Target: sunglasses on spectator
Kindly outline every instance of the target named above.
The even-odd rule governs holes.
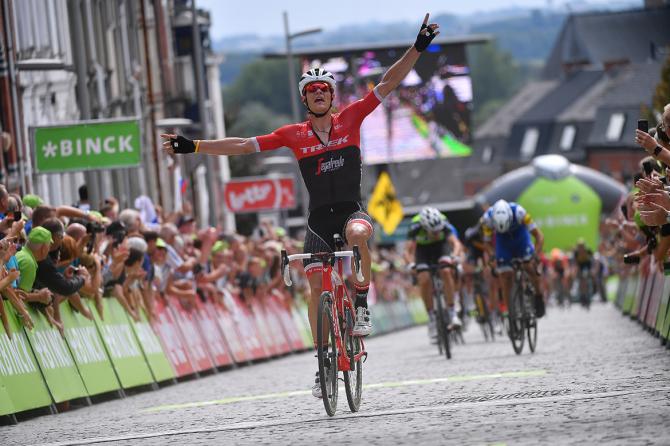
[[[318,90],[322,91],[323,92],[330,91],[330,86],[328,83],[324,82],[315,82],[308,84],[305,88],[306,91],[310,93],[314,93]]]

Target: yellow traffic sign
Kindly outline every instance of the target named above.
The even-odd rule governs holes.
[[[401,203],[397,198],[394,186],[387,172],[382,172],[374,189],[370,198],[368,206],[368,213],[381,225],[384,232],[389,235],[393,233],[403,218],[403,211]]]

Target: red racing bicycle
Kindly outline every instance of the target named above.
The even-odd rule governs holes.
[[[337,407],[338,391],[338,371],[342,371],[348,404],[351,412],[359,411],[362,393],[362,365],[367,356],[362,337],[353,336],[355,310],[343,280],[343,259],[353,257],[356,277],[359,282],[364,281],[361,269],[361,258],[357,245],[350,251],[341,251],[345,244],[339,235],[335,235],[336,252],[332,253],[297,254],[288,256],[285,250],[281,251],[282,269],[284,280],[287,286],[292,286],[289,263],[296,260],[315,259],[322,263],[322,293],[319,300],[317,326],[317,337],[316,341],[318,362],[319,377],[325,410],[329,416],[334,416]]]

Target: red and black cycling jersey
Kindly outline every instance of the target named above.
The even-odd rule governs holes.
[[[341,202],[361,202],[361,180],[362,158],[360,148],[360,127],[364,118],[378,106],[382,99],[376,88],[361,99],[350,104],[339,113],[333,113],[329,141],[324,145],[316,135],[310,121],[283,126],[270,134],[252,138],[257,151],[275,150],[284,147],[291,149],[299,164],[302,176],[310,196],[309,210]]]

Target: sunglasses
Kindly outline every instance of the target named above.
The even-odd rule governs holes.
[[[328,83],[324,82],[315,82],[308,84],[305,88],[306,91],[310,93],[314,93],[318,90],[322,91],[323,92],[330,91],[330,86]]]

